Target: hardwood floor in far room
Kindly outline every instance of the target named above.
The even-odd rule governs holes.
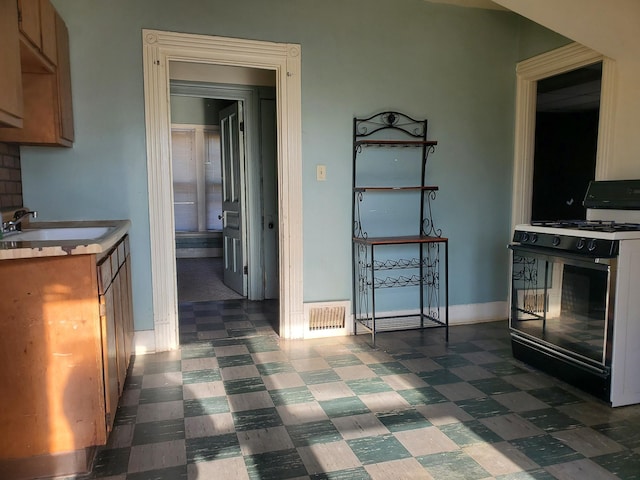
[[[208,257],[204,258],[180,258],[176,259],[177,271],[178,302],[194,302],[242,299],[242,295],[227,287],[223,282],[223,260],[219,257]]]

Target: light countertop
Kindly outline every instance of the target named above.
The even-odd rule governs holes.
[[[99,221],[69,221],[47,222],[31,222],[23,228],[23,232],[39,229],[66,228],[109,227],[105,234],[97,238],[81,240],[49,240],[27,241],[13,241],[10,234],[6,234],[0,241],[0,260],[33,258],[38,257],[75,255],[86,254],[99,254],[108,252],[128,231],[132,222],[128,220],[103,220]]]

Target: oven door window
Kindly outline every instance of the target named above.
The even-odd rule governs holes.
[[[611,272],[616,262],[612,259],[585,259],[545,254],[513,246],[511,311],[510,326],[512,331],[573,356],[589,359],[603,365],[609,364],[606,346],[610,337],[608,317],[609,313],[609,301],[613,298]]]

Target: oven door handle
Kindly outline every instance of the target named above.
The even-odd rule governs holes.
[[[593,257],[586,255],[580,255],[560,250],[555,250],[551,248],[543,247],[535,247],[518,244],[509,244],[507,247],[515,253],[523,252],[528,256],[534,256],[541,259],[560,259],[564,261],[569,260],[574,263],[583,264],[588,264],[590,268],[594,268],[594,265],[601,265],[604,269],[611,265],[615,261],[615,257]]]

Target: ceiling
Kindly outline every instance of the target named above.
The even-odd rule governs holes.
[[[547,79],[538,83],[537,110],[545,112],[571,112],[598,109],[600,101],[601,77],[601,64],[596,64]],[[509,10],[490,0],[426,0],[432,3],[441,3],[464,7],[507,11]]]

